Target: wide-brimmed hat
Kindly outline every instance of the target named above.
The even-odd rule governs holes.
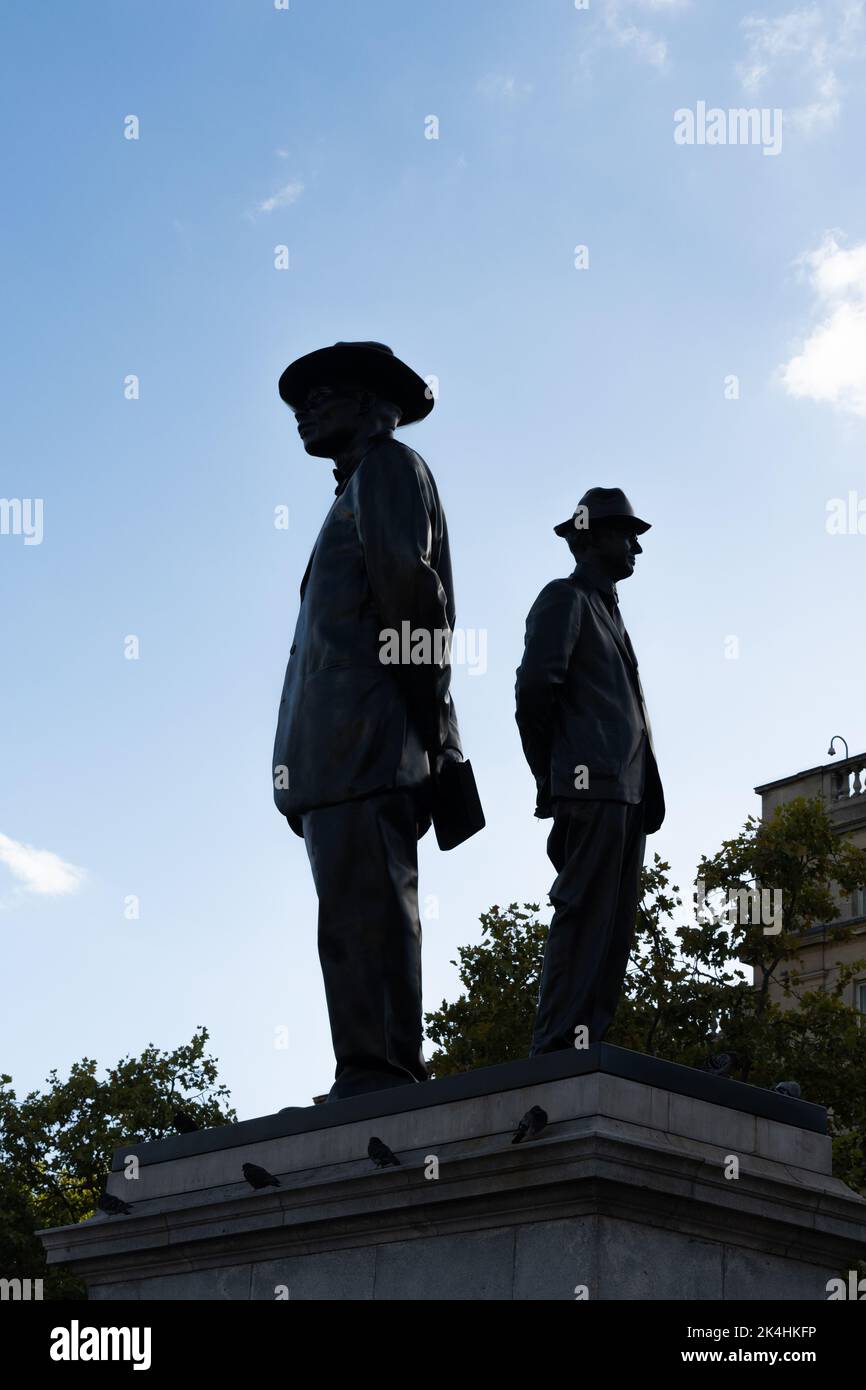
[[[401,410],[400,425],[408,425],[429,415],[435,403],[432,391],[425,381],[406,364],[397,357],[389,346],[377,342],[362,341],[358,342],[340,342],[298,358],[287,367],[279,379],[279,395],[292,409],[298,409],[310,387],[350,383],[369,388]]]
[[[572,516],[567,520],[554,527],[556,534],[565,537],[574,529],[582,530],[591,529],[593,522],[618,523],[640,535],[649,529],[651,524],[636,516],[629,500],[623,491],[618,488],[595,487],[586,491],[578,503]],[[588,525],[578,525],[577,518],[584,508]]]

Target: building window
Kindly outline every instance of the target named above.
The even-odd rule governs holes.
[[[858,1007],[860,1012],[866,1015],[866,982],[861,982],[856,986],[857,993]]]

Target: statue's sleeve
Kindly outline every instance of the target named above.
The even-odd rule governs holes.
[[[431,761],[442,749],[455,744],[456,720],[450,704],[451,628],[448,619],[448,599],[432,559],[437,500],[425,476],[423,463],[395,442],[374,450],[359,467],[356,520],[370,586],[383,631],[395,632],[401,639],[407,622],[411,652],[419,659],[393,665],[394,674],[403,689],[412,716]]]
[[[541,782],[549,775],[556,702],[567,677],[569,665],[580,631],[581,600],[580,591],[566,580],[558,580],[547,586],[538,597],[527,618],[523,659],[517,671],[516,690],[516,718],[526,758],[537,782]]]

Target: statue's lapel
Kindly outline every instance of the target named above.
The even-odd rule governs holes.
[[[601,617],[629,665],[636,668],[636,662],[630,642],[624,639],[617,626],[599,590],[591,590],[590,600],[596,611]]]

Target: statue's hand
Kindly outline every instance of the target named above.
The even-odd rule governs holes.
[[[463,761],[462,754],[457,750],[452,748],[448,748],[439,753],[436,758],[434,771],[436,778],[440,776],[447,762],[459,762]]]

